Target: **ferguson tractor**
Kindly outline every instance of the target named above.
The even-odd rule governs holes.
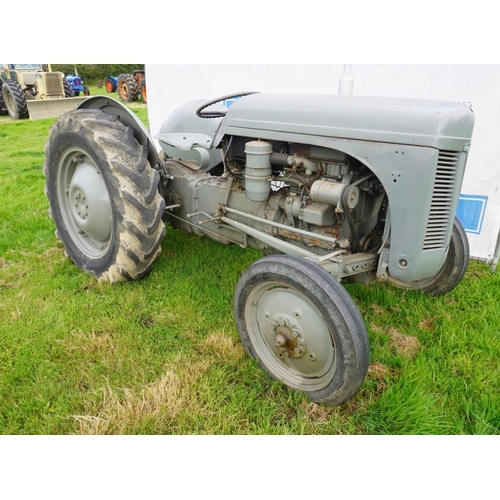
[[[335,95],[295,95],[246,92],[209,101],[200,99],[181,106],[166,119],[158,135],[159,151],[142,123],[117,100],[93,96],[55,122],[47,142],[44,169],[51,216],[68,255],[79,267],[101,281],[134,280],[147,274],[159,257],[165,230],[164,221],[186,232],[205,235],[224,245],[235,244],[260,250],[265,255],[251,265],[240,278],[235,291],[233,306],[236,326],[245,349],[271,377],[323,404],[340,405],[356,394],[364,380],[369,364],[369,340],[362,316],[341,282],[389,281],[400,287],[436,295],[446,294],[460,282],[467,268],[469,256],[467,237],[455,214],[475,120],[470,105],[455,102]],[[232,100],[230,108],[221,104]]]

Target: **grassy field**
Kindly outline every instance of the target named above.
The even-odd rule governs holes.
[[[500,434],[500,272],[492,274],[485,265],[473,261],[462,283],[446,297],[434,298],[380,284],[367,287],[356,284],[346,286],[365,319],[371,342],[371,363],[368,376],[359,393],[344,406],[332,408],[320,406],[274,382],[243,352],[232,316],[232,294],[240,274],[261,254],[234,246],[225,248],[214,242],[167,228],[161,258],[150,275],[140,281],[122,284],[99,284],[71,263],[54,234],[55,228],[48,215],[43,176],[44,146],[54,119],[15,122],[0,116],[0,434],[398,434]],[[147,124],[147,105],[135,103],[129,106]],[[91,87],[92,96],[102,91]]]

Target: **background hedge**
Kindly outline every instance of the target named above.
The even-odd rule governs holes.
[[[134,70],[139,69],[144,70],[145,64],[82,64],[78,65],[72,64],[52,64],[51,66],[53,71],[60,71],[68,75],[75,75],[75,68],[82,80],[83,79],[86,85],[96,85],[99,81],[104,82],[108,76],[117,76],[122,73],[132,73]]]

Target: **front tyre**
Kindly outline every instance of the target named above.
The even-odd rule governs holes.
[[[438,273],[433,277],[413,282],[405,283],[392,279],[390,281],[399,288],[410,290],[419,290],[429,295],[440,296],[449,292],[459,284],[466,272],[470,257],[469,245],[467,236],[460,221],[455,217],[450,244],[447,256],[444,264]]]
[[[314,401],[328,405],[340,405],[352,397],[359,389],[366,375],[369,362],[369,343],[363,320],[354,302],[342,286],[318,265],[299,257],[278,254],[262,258],[251,265],[239,280],[234,297],[234,314],[239,335],[246,350],[272,378],[279,380],[292,389],[304,392]]]
[[[101,281],[111,282],[137,279],[148,273],[161,253],[160,244],[166,232],[162,219],[165,203],[158,191],[159,173],[151,167],[148,161],[148,150],[137,142],[132,129],[124,125],[117,116],[108,115],[100,110],[78,109],[65,114],[53,125],[45,148],[46,160],[43,167],[46,180],[45,190],[50,204],[49,212],[56,225],[56,235],[64,244],[67,254],[76,265]]]

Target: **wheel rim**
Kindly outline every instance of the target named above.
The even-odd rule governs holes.
[[[123,83],[121,83],[120,88],[120,93],[124,98],[128,98],[129,96],[129,91],[127,85]]]
[[[110,198],[103,177],[97,166],[84,151],[77,148],[73,148],[65,153],[60,161],[57,180],[59,203],[65,226],[73,241],[81,251],[89,258],[100,258],[105,254],[109,246],[112,232],[112,212]]]
[[[255,353],[275,378],[282,380],[285,384],[295,389],[306,391],[320,390],[328,385],[333,379],[336,369],[336,356],[331,332],[323,316],[314,304],[302,293],[279,282],[265,282],[254,287],[249,294],[245,309],[245,314],[248,330]]]

